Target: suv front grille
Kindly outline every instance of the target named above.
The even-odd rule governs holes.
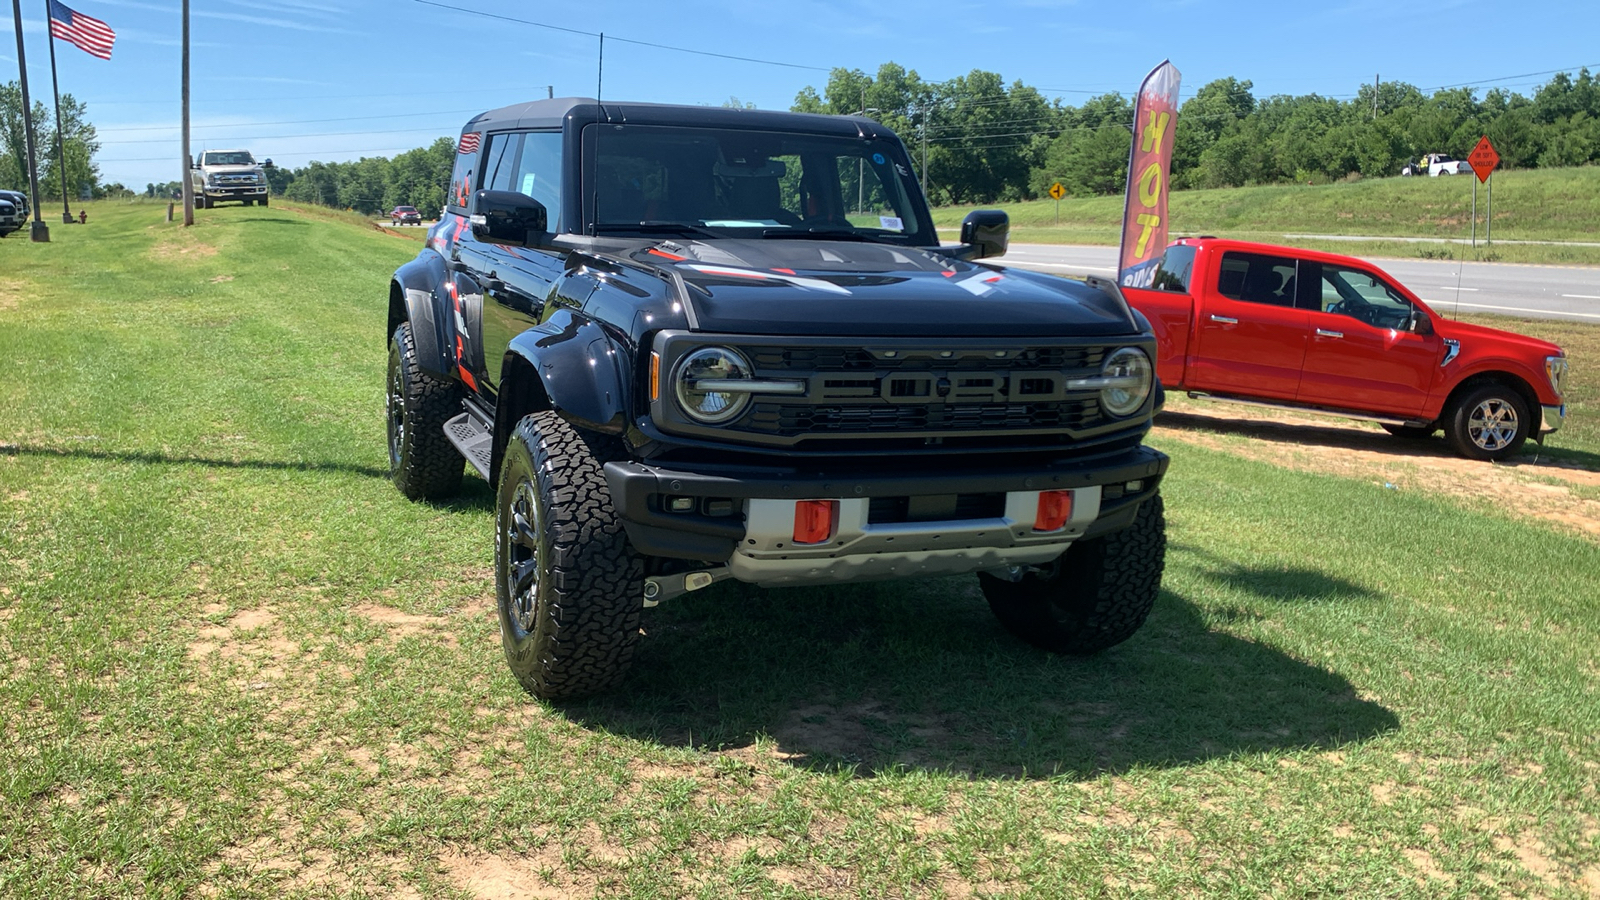
[[[1068,400],[1054,403],[884,405],[862,404],[840,404],[813,406],[804,404],[756,403],[751,412],[736,426],[743,430],[778,435],[815,434],[872,434],[903,431],[955,432],[994,431],[1017,429],[1080,430],[1097,423],[1100,413],[1097,400]]]

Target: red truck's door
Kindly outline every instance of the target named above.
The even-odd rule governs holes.
[[[1416,308],[1401,292],[1375,274],[1355,268],[1301,262],[1302,277],[1316,277],[1320,292],[1311,294],[1317,307],[1309,312],[1312,331],[1297,400],[1304,403],[1410,415],[1421,414],[1442,353],[1442,341],[1434,334],[1419,334],[1412,330]]]
[[[1307,346],[1309,312],[1295,307],[1296,260],[1288,257],[1229,251],[1205,274],[1206,284],[1192,285],[1201,299],[1195,310],[1198,320],[1195,324],[1196,345],[1186,376],[1189,389],[1289,400],[1296,398]]]

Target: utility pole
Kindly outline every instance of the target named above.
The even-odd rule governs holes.
[[[32,120],[31,102],[28,89],[27,72],[20,5],[20,0],[13,0],[15,32],[16,36],[26,149],[28,157],[27,164],[31,190],[32,214],[29,237],[36,242],[49,242],[48,226],[40,219],[40,196],[37,175],[35,135]]]
[[[1373,119],[1377,119],[1378,109],[1378,102],[1379,90],[1381,82],[1380,73],[1375,73],[1375,77],[1373,97]]]
[[[931,103],[923,107],[922,150],[921,183],[921,189],[925,199],[927,195],[928,151],[928,133],[931,123],[930,115],[931,111]]]
[[[547,99],[553,99],[553,85],[547,85]]]
[[[856,211],[859,215],[864,205],[864,157],[858,159],[858,201],[856,207]],[[866,87],[861,88],[861,116],[865,117],[867,108],[865,102]]]
[[[189,0],[182,1],[181,97],[182,109],[182,171],[181,175],[184,225],[188,227],[194,224],[194,197],[191,168],[192,164],[190,149],[190,23]]]

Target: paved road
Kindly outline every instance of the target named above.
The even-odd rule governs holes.
[[[1457,309],[1464,313],[1489,313],[1600,322],[1600,268],[1473,263],[1384,258],[1373,263],[1394,276],[1441,314],[1449,315]],[[1116,269],[1116,248],[1097,246],[1012,244],[1006,256],[994,262],[1062,274],[1093,274],[1108,278]]]

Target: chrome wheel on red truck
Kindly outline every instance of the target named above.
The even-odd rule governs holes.
[[[1502,460],[1516,453],[1521,447],[1529,432],[1530,420],[1526,403],[1514,389],[1500,384],[1489,384],[1471,391],[1461,397],[1449,414],[1446,431],[1450,443],[1463,455],[1480,460]]]

